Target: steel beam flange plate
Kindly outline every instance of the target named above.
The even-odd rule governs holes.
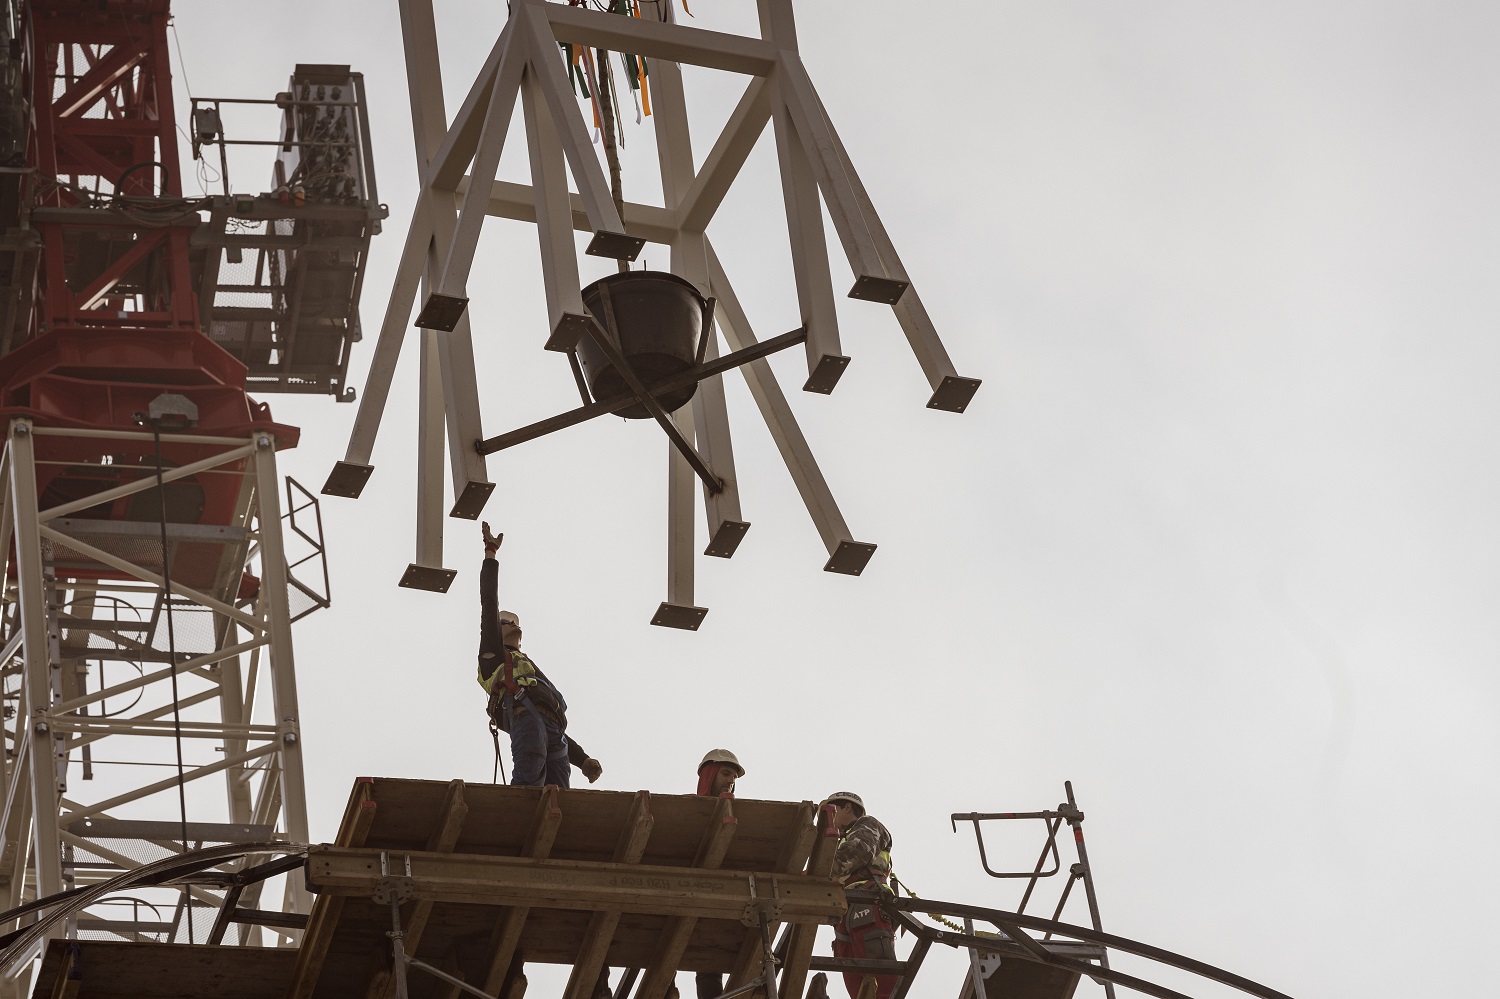
[[[825,564],[823,571],[857,576],[862,573],[876,549],[878,545],[853,541],[843,541]]]
[[[927,403],[927,408],[960,413],[964,411],[982,383],[980,379],[957,376],[946,376]]]
[[[373,472],[373,465],[339,461],[335,465],[321,490],[323,494],[348,498],[358,498]]]
[[[399,583],[400,587],[422,589],[440,593],[446,593],[456,575],[456,570],[418,565],[414,563],[408,566]]]
[[[663,601],[651,621],[651,625],[694,631],[698,629],[707,613],[707,608],[671,604]]]
[[[587,332],[591,320],[588,316],[574,313],[564,313],[559,320],[556,327],[545,345],[545,349],[552,351],[566,352],[572,349]]]
[[[393,901],[399,904],[404,903],[412,898],[413,892],[412,879],[408,877],[390,875],[378,878],[372,898],[376,904],[385,905]]]
[[[849,364],[850,358],[842,355],[823,355],[803,386],[804,391],[819,394],[831,394]]]
[[[635,260],[647,241],[643,238],[630,236],[622,233],[599,231],[594,234],[585,252],[589,255],[618,259]]]
[[[449,332],[454,330],[465,312],[469,299],[464,297],[452,296],[436,293],[431,293],[415,321],[413,325],[419,328]]]
[[[860,276],[856,280],[848,294],[848,298],[892,305],[897,303],[909,286],[909,282],[880,277]]]
[[[777,899],[757,898],[747,902],[740,920],[743,926],[752,927],[760,926],[762,914],[768,922],[773,923],[780,922],[783,908],[781,900]]]
[[[723,521],[714,534],[703,553],[709,557],[731,558],[750,527],[749,522]]]
[[[449,517],[473,520],[478,518],[495,487],[495,483],[470,481],[466,484],[462,493],[455,502],[449,513]]]

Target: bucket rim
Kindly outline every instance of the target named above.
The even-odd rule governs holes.
[[[599,286],[608,283],[629,283],[632,279],[649,278],[678,284],[690,291],[701,305],[706,304],[707,299],[693,283],[682,277],[673,273],[653,270],[638,270],[611,274],[594,281],[582,289],[581,295],[586,297]]]

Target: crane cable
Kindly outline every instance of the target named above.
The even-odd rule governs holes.
[[[158,421],[152,421],[156,483],[158,498],[161,557],[172,698],[182,850],[185,854],[192,849],[189,841],[185,793],[185,770],[178,681],[178,661],[175,646],[175,634],[166,512],[160,425]],[[185,891],[184,896],[186,904],[185,920],[190,944],[195,943],[192,913],[192,896]]]

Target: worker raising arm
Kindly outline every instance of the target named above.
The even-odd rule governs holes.
[[[602,766],[567,736],[566,702],[560,691],[526,654],[520,651],[522,632],[517,614],[498,609],[498,562],[495,556],[504,536],[492,534],[487,522],[482,525],[485,555],[480,574],[481,614],[477,680],[488,696],[487,708],[493,728],[510,734],[512,761],[511,784],[533,786],[554,785],[565,788],[570,784],[570,763],[579,768],[592,784],[602,773]]]

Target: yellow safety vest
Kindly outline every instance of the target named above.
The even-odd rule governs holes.
[[[518,650],[509,650],[513,664],[511,680],[516,686],[525,687],[535,686],[538,682],[535,664],[523,653]],[[504,682],[506,666],[503,656],[496,664],[492,673],[486,678],[481,667],[477,667],[477,681],[487,694],[492,693],[496,681]]]

